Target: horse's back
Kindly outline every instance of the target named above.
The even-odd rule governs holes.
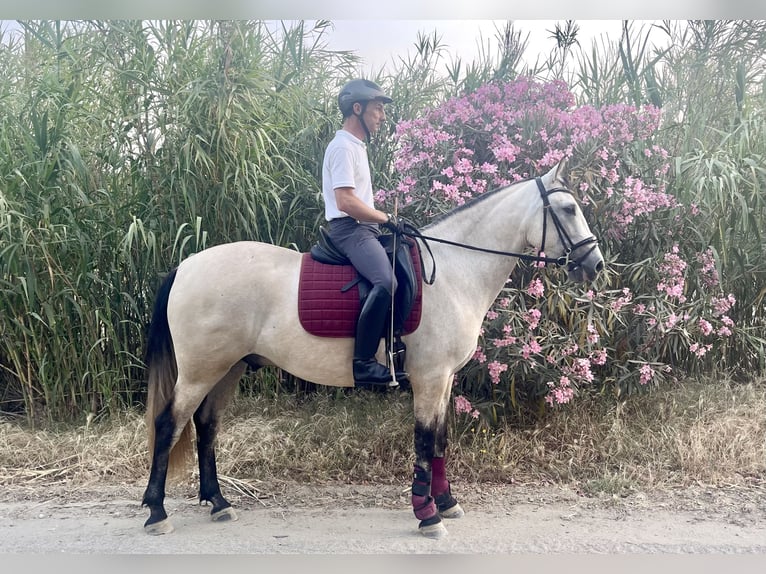
[[[299,252],[265,243],[244,241],[214,246],[191,256],[180,264],[168,303],[168,319],[176,346],[187,347],[190,353],[200,353],[203,348],[206,355],[229,349],[236,354],[249,352],[246,342],[258,340],[262,332],[297,320],[296,302],[301,256]]]
[[[215,287],[227,289],[227,295],[234,296],[251,292],[250,287],[261,281],[276,281],[280,277],[289,282],[294,279],[296,283],[299,274],[301,254],[292,250],[266,243],[251,241],[241,241],[217,245],[195,254],[183,261],[178,268],[176,283],[186,281],[201,289],[207,290]]]

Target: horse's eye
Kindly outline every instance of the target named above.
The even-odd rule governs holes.
[[[564,210],[566,214],[572,216],[576,215],[576,207],[572,205],[567,205]]]

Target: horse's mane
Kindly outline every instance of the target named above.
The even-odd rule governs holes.
[[[512,183],[506,186],[493,189],[472,198],[467,202],[463,204],[438,215],[423,227],[428,228],[450,218],[454,215],[472,207],[481,202],[499,193],[521,184],[532,180],[534,178],[527,178]]]

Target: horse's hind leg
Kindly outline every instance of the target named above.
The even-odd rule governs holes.
[[[221,412],[225,405],[230,399],[245,368],[243,364],[237,364],[205,398],[194,414],[194,421],[197,434],[197,447],[200,477],[200,485],[199,498],[201,504],[208,502],[212,504],[211,517],[213,521],[221,521],[236,520],[237,516],[230,504],[222,495],[217,475],[215,448],[215,442]]]
[[[168,473],[170,453],[173,443],[173,438],[175,426],[172,414],[172,404],[171,402],[157,418],[155,424],[154,452],[153,453],[149,480],[141,504],[150,508],[150,516],[144,524],[145,531],[149,534],[154,535],[166,534],[173,531],[173,527],[168,518],[164,506],[166,478]]]
[[[193,456],[193,450],[190,440],[190,420],[207,395],[219,382],[228,378],[223,370],[224,376],[208,371],[205,377],[198,375],[193,383],[190,377],[179,374],[167,403],[154,422],[154,446],[149,481],[141,504],[150,508],[150,516],[144,524],[145,531],[149,534],[155,535],[168,533],[174,530],[168,518],[164,506],[166,479],[168,474],[183,467],[185,462]],[[208,384],[202,384],[205,380],[214,382]]]

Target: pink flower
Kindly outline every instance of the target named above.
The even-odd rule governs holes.
[[[557,386],[554,382],[548,382],[549,391],[545,398],[546,402],[551,405],[556,404],[564,404],[570,402],[570,401],[574,395],[574,390],[568,377],[562,375]]]
[[[711,302],[713,307],[713,316],[718,317],[727,313],[733,306],[736,302],[735,298],[731,293],[727,297],[723,298],[712,298]]]
[[[639,384],[645,385],[650,382],[654,375],[654,372],[650,365],[644,364],[639,368],[640,375]]]
[[[663,262],[659,265],[659,275],[664,278],[657,284],[658,291],[665,292],[668,297],[677,299],[681,303],[685,302],[686,298],[683,293],[685,285],[684,274],[687,264],[678,255],[678,246],[677,244],[672,247],[672,252],[665,254]]]
[[[567,374],[591,383],[594,377],[590,369],[591,363],[589,358],[576,358],[570,366],[565,366],[562,370]]]
[[[537,298],[543,296],[545,291],[544,285],[539,278],[534,278],[529,284],[526,290],[527,294],[532,297]]]
[[[712,348],[712,344],[702,345],[696,342],[691,344],[689,348],[690,352],[694,353],[698,357],[702,357]]]
[[[468,399],[461,395],[456,395],[454,398],[454,406],[456,414],[468,414],[475,419],[479,417],[479,412],[476,410]]]
[[[592,364],[601,366],[606,364],[607,358],[607,351],[604,349],[600,349],[592,352],[589,356]]]
[[[541,311],[537,309],[531,309],[524,314],[524,319],[527,323],[530,330],[534,330],[538,326],[541,315]]]
[[[616,313],[618,312],[626,305],[632,300],[632,294],[629,288],[625,287],[622,291],[623,295],[610,303],[610,308]]]
[[[701,272],[702,282],[705,287],[710,288],[718,286],[719,282],[719,278],[712,249],[709,248],[704,252],[697,254],[697,261],[702,264]]]
[[[522,350],[522,355],[525,360],[530,358],[531,354],[536,354],[541,352],[542,348],[536,340],[532,339],[529,343],[523,345]]]
[[[491,361],[487,366],[490,377],[493,384],[497,385],[500,381],[500,374],[504,372],[508,369],[508,365],[497,361]]]
[[[588,323],[587,328],[588,335],[587,339],[589,343],[594,344],[599,341],[599,335],[592,323]]]
[[[713,332],[713,328],[711,324],[707,320],[700,318],[698,322],[698,326],[703,335],[707,336]]]

